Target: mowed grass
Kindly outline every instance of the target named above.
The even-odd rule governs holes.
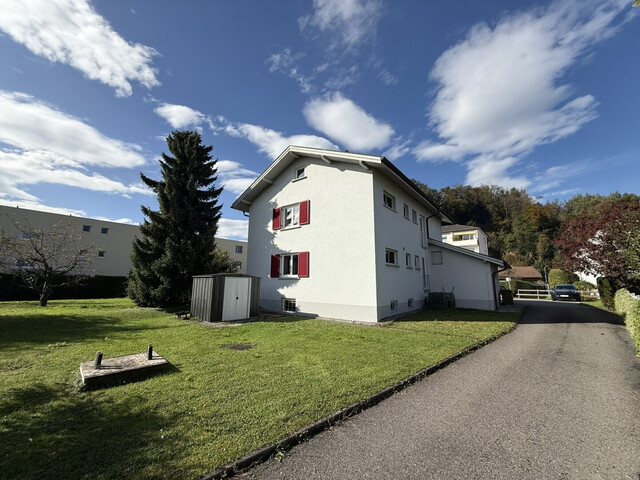
[[[248,452],[275,441],[301,427],[368,396],[471,345],[513,327],[517,315],[470,311],[421,312],[379,328],[319,320],[272,316],[261,322],[218,328],[181,320],[157,310],[137,308],[127,299],[104,300],[53,301],[44,309],[31,302],[0,302],[0,478],[173,479],[194,479]],[[176,367],[176,371],[141,381],[88,392],[78,388],[80,362],[93,359],[97,350],[109,357],[145,351],[148,344]],[[234,350],[227,347],[239,344],[251,344],[251,349]]]

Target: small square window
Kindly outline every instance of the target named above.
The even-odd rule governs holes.
[[[297,312],[296,301],[295,299],[290,299],[284,298],[283,301],[283,311],[288,312]]]
[[[91,230],[91,226],[89,225],[83,225],[82,230],[84,232],[90,232]]]
[[[391,265],[397,265],[398,260],[397,257],[397,251],[392,249],[387,248],[385,251],[385,260],[386,264]]]
[[[406,253],[405,255],[405,259],[406,267],[408,268],[412,268],[412,256],[410,253]]]
[[[99,250],[98,253],[98,257],[100,258],[104,258],[106,254],[107,253],[103,250]]]
[[[236,245],[235,248],[235,253],[240,254],[244,253],[243,252],[243,246],[241,245]]]
[[[107,227],[102,227],[101,230],[101,234],[108,234],[109,228]]]
[[[432,264],[435,265],[439,265],[443,264],[442,252],[440,251],[432,251],[431,254],[432,260]]]
[[[409,298],[407,304],[408,308],[413,308],[413,299],[411,298]]]
[[[393,311],[397,311],[397,300],[392,300],[390,303],[390,309],[393,313]]]
[[[409,206],[407,204],[403,204],[403,214],[404,216],[408,221],[409,217]]]
[[[306,177],[305,172],[305,167],[303,167],[295,170],[295,174],[294,179],[301,179]]]
[[[385,206],[395,211],[396,209],[396,200],[394,196],[385,191],[383,191],[383,202]]]
[[[412,209],[412,219],[413,223],[418,223],[417,218],[417,211]]]

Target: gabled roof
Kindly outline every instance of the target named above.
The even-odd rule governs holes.
[[[484,231],[480,228],[475,226],[471,226],[455,224],[453,225],[443,225],[442,228],[442,232],[445,233],[476,230],[480,231],[484,233]]]
[[[463,248],[455,246],[429,238],[429,244],[433,245],[437,247],[445,249],[482,260],[486,262],[495,264],[501,267],[505,266],[505,261],[479,253]]]
[[[505,278],[509,277],[517,279],[543,279],[542,275],[532,266],[514,266],[509,269],[499,273],[500,278]]]
[[[391,162],[383,156],[379,156],[306,147],[288,146],[265,170],[234,202],[231,207],[238,210],[247,212],[254,199],[273,183],[276,178],[295,160],[301,157],[308,157],[322,160],[328,164],[339,162],[352,164],[360,166],[364,170],[375,169],[386,176],[428,209],[439,216],[443,222],[452,222],[449,218],[435,206],[423,192]]]

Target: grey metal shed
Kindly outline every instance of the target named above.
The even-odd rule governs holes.
[[[190,310],[192,315],[199,317],[202,321],[213,322],[239,320],[258,316],[260,284],[260,277],[243,274],[217,274],[199,275],[193,277],[191,304]]]

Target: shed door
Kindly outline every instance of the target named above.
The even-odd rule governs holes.
[[[222,321],[227,321],[245,319],[249,317],[250,298],[250,278],[238,277],[227,277],[225,281],[223,305],[222,317]]]

